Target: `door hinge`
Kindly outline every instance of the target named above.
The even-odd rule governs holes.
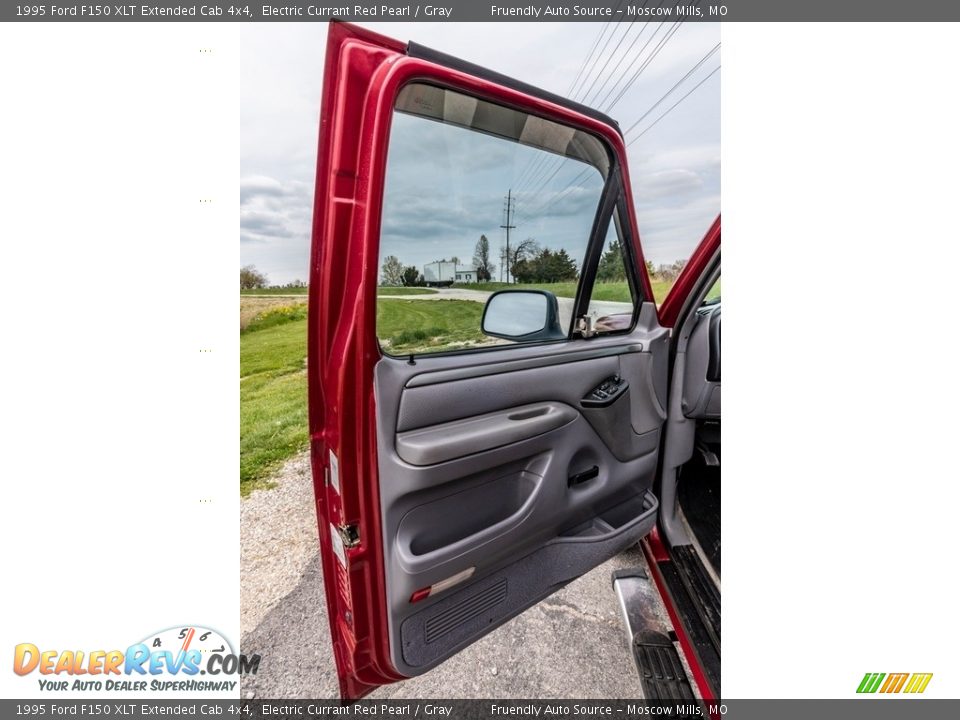
[[[577,318],[576,325],[576,332],[580,334],[583,338],[589,338],[596,335],[595,324],[594,326],[595,318],[591,315],[585,315]]]
[[[349,525],[340,525],[336,526],[337,531],[345,548],[356,548],[360,543],[359,527],[355,524]]]

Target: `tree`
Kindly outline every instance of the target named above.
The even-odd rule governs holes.
[[[491,281],[494,266],[490,259],[490,248],[488,238],[482,234],[479,239],[475,247],[473,258],[473,264],[476,269],[478,281],[482,282]]]
[[[666,281],[675,281],[685,266],[687,261],[685,260],[677,260],[670,264],[660,264],[655,272],[655,276],[659,279]]]
[[[576,261],[568,255],[567,251],[562,248],[555,253],[551,267],[551,271],[553,279],[548,282],[558,282],[577,279],[579,274],[578,267]]]
[[[266,287],[268,281],[266,274],[259,271],[252,265],[248,265],[240,268],[240,289],[258,289]]]
[[[576,263],[569,255],[565,249],[554,251],[547,248],[538,251],[534,256],[522,258],[514,265],[513,274],[517,281],[521,283],[551,283],[577,279],[578,273]]]
[[[381,270],[381,285],[386,286],[400,286],[403,282],[403,265],[395,255],[391,255],[384,258]]]
[[[605,282],[626,281],[626,271],[620,242],[618,239],[614,239],[603,254],[598,265],[597,276],[598,280]]]
[[[539,252],[539,246],[534,238],[528,238],[516,244],[511,250],[507,258],[507,266],[515,280],[519,280],[516,269],[520,264],[533,257]]]
[[[425,284],[424,278],[423,277],[415,266],[409,266],[402,269],[400,285],[401,284],[408,287],[421,286]]]

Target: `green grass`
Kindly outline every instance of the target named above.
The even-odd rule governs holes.
[[[308,287],[294,287],[290,288],[284,287],[268,287],[257,289],[241,289],[239,294],[244,295],[259,296],[268,295],[308,295]]]
[[[577,282],[570,282],[531,284],[511,284],[491,282],[457,286],[484,291],[494,291],[507,288],[518,289],[538,289],[550,291],[558,297],[575,298]],[[594,287],[593,300],[604,301],[630,302],[631,298],[628,284],[624,281],[618,282],[598,282]],[[655,301],[660,304],[666,296],[672,284],[668,281],[652,280]]]
[[[240,495],[246,495],[255,488],[268,486],[268,477],[286,459],[307,447],[308,441],[305,361],[306,351],[306,321],[305,316],[275,324],[254,320],[240,336]]]
[[[265,310],[258,315],[245,327],[241,329],[241,335],[293,322],[306,320],[307,306],[304,302],[295,305],[276,307]]]
[[[377,332],[385,351],[394,354],[421,353],[474,345],[488,340],[479,329],[484,305],[474,301],[453,300],[420,301],[416,300],[387,300],[378,301],[377,312]]]
[[[421,287],[377,287],[377,296],[387,295],[392,296],[421,295],[436,294],[437,290]]]
[[[253,296],[283,296],[285,295],[296,296],[308,295],[308,287],[302,287],[288,288],[284,287],[266,287],[268,288],[240,290],[240,295]],[[378,295],[417,295],[434,294],[437,290],[421,287],[377,287]]]
[[[721,297],[721,278],[718,278],[705,297],[705,301],[712,300],[716,298]]]

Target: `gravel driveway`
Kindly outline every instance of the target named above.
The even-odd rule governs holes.
[[[435,669],[415,679],[379,689],[373,698],[460,698],[483,697],[552,698],[636,698],[639,685],[633,660],[628,653],[618,606],[610,584],[611,571],[644,563],[642,553],[637,548],[614,558],[506,624]],[[262,657],[258,674],[242,679],[243,698],[329,698],[338,696],[338,685],[332,655],[319,560],[309,455],[305,453],[289,461],[275,479],[277,487],[256,491],[241,503],[241,647],[244,654],[259,653]]]

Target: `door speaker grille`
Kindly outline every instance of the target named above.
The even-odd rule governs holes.
[[[452,607],[426,621],[425,626],[425,643],[430,643],[445,635],[464,623],[476,617],[503,601],[507,593],[507,579],[504,578],[488,588],[469,597]]]

